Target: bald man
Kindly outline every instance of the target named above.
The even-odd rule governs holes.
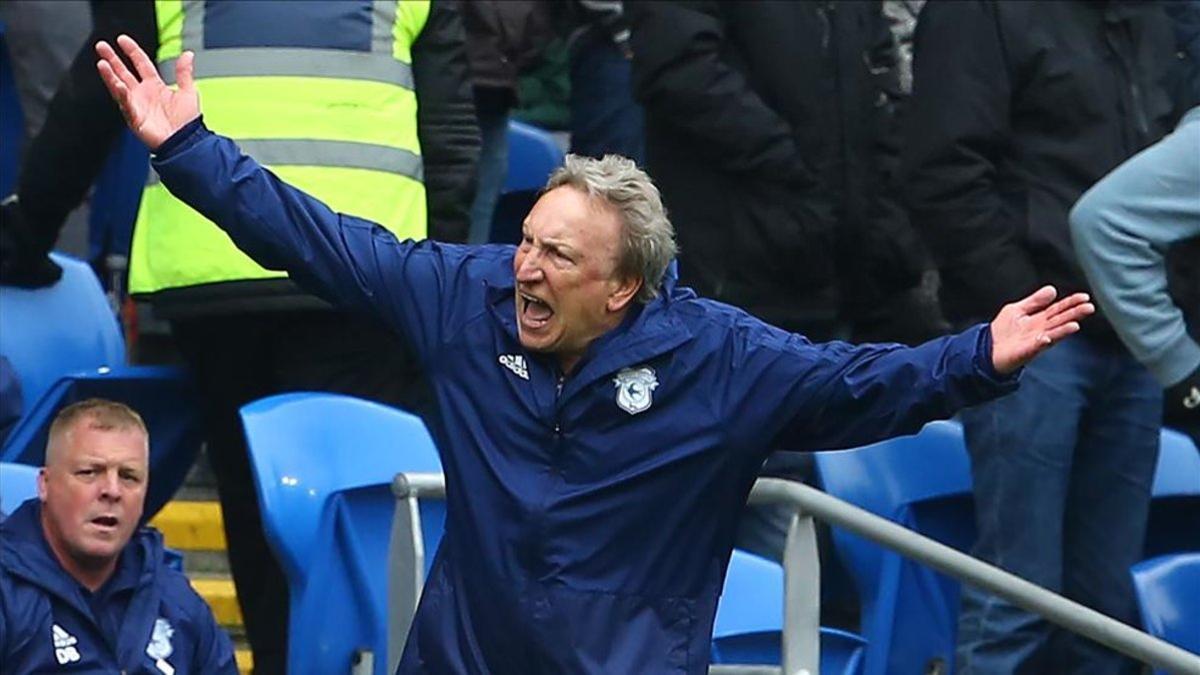
[[[216,625],[211,611],[182,574],[165,566],[161,534],[148,528],[139,528],[148,480],[148,432],[139,414],[121,403],[92,398],[64,408],[51,425],[44,464],[38,478],[38,498],[23,503],[0,527],[0,662],[11,675],[53,671],[155,673],[182,675],[189,673],[238,673],[228,635]]]

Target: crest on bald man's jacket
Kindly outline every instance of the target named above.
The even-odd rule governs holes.
[[[653,369],[646,366],[632,368],[626,368],[619,371],[613,381],[617,391],[616,401],[619,407],[632,415],[645,411],[652,405],[652,394],[659,384]]]
[[[174,635],[175,630],[166,618],[158,617],[154,624],[150,641],[146,649],[146,653],[150,658],[155,659],[155,666],[165,675],[174,675],[174,667],[165,660],[173,654],[171,639]]]

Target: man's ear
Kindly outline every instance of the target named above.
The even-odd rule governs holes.
[[[40,501],[45,502],[47,497],[47,471],[45,467],[39,468],[37,483],[37,493]]]
[[[628,308],[643,285],[643,279],[639,277],[621,277],[616,280],[608,298],[605,308],[611,313],[620,312]]]

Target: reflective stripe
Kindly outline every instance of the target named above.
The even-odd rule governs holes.
[[[155,0],[159,34],[158,68],[166,81],[174,82],[175,58],[184,50],[195,51],[197,84],[204,99],[209,124],[292,185],[328,204],[332,209],[377,222],[400,238],[421,239],[427,235],[426,193],[416,125],[417,104],[411,68],[411,43],[420,33],[429,11],[428,1],[358,0],[352,2],[246,1],[244,7],[209,5],[199,0]],[[156,174],[150,174],[133,234],[128,288],[140,295],[223,282],[279,278],[282,273],[265,270],[239,251],[220,229],[169,193]],[[334,19],[342,26],[352,25],[353,36],[322,33]]]
[[[303,139],[249,139],[237,141],[240,150],[265,166],[310,166],[352,168],[379,171],[408,177],[418,182],[423,182],[423,163],[421,157],[407,150],[373,144],[338,141]],[[157,184],[160,179],[156,172],[151,171],[147,182],[147,186]]]
[[[204,50],[204,37],[205,0],[183,0],[182,5],[183,19],[181,33],[181,52],[190,50],[198,53]],[[174,77],[174,68],[172,66],[171,71],[172,81]]]
[[[394,53],[395,31],[397,12],[397,0],[374,0],[372,8],[372,21],[371,52],[392,58]]]
[[[331,49],[285,48],[225,48],[195,52],[195,78],[262,76],[294,76],[376,81],[396,85],[409,90],[414,88],[411,66],[387,55]],[[175,59],[168,59],[158,64],[160,76],[169,85],[175,84]]]

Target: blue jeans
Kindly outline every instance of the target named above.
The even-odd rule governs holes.
[[[492,226],[497,202],[506,180],[508,168],[508,150],[507,131],[509,115],[508,111],[482,110],[477,112],[481,135],[481,150],[477,172],[477,189],[470,213],[471,220],[467,243],[475,244],[488,243],[491,239]]]
[[[1152,482],[1158,450],[1161,391],[1148,372],[1128,354],[1074,337],[1048,350],[1026,368],[1018,392],[961,413],[972,466],[978,535],[973,555],[1121,621],[1137,624],[1137,611],[1128,569],[1141,558]],[[958,674],[1035,673],[1137,673],[1138,664],[1091,641],[1054,628],[1046,620],[993,595],[965,585],[958,629],[957,670]]]

